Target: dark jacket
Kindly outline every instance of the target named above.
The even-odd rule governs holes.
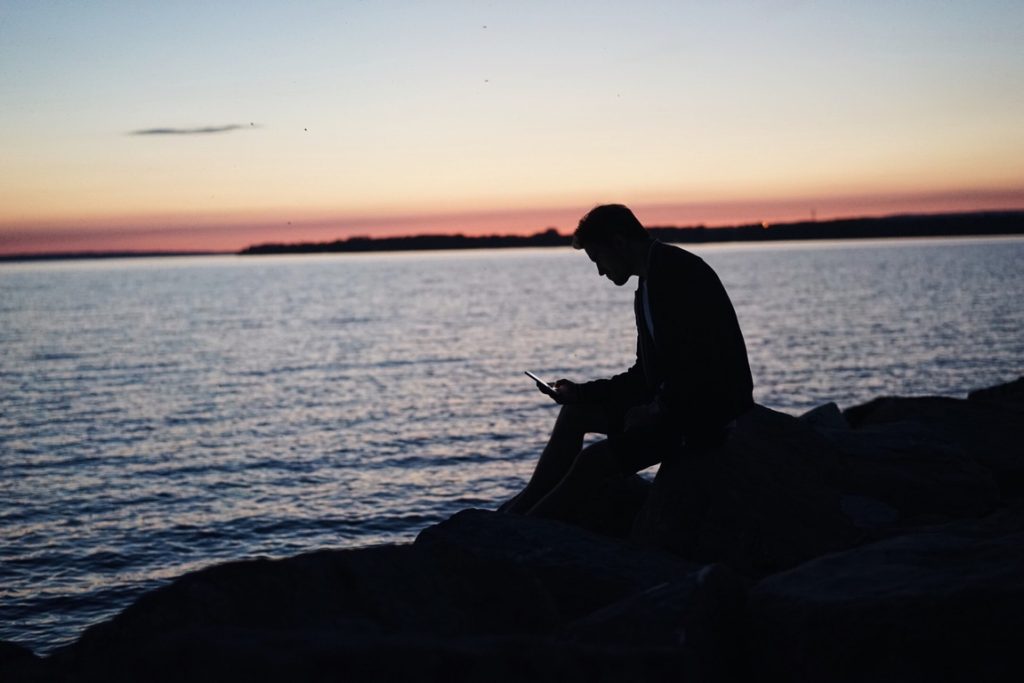
[[[638,338],[636,363],[627,371],[608,379],[582,384],[582,400],[623,402],[635,404],[648,403],[650,412],[661,425],[676,425],[687,440],[697,441],[720,432],[731,421],[752,406],[752,379],[745,346],[733,306],[718,276],[700,257],[680,248],[655,242],[651,250],[647,283],[654,334],[653,340],[645,323],[641,300],[641,283],[635,295],[635,309]]]

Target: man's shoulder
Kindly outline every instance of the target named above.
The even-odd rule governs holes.
[[[700,259],[697,255],[677,244],[656,240],[654,244],[656,250],[666,257],[677,258]]]
[[[667,277],[686,275],[710,270],[710,268],[701,257],[677,245],[660,242],[655,243],[654,259],[651,269],[659,275]]]

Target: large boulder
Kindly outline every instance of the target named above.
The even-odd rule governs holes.
[[[78,641],[50,658],[60,670],[89,672],[90,678],[125,680],[183,680],[196,672],[202,679],[256,677],[282,678],[315,676],[323,662],[358,679],[368,652],[381,650],[387,641],[398,648],[413,635],[442,639],[473,632],[504,634],[554,627],[554,616],[536,586],[515,571],[492,575],[492,582],[466,581],[465,577],[437,571],[410,546],[385,546],[347,551],[323,551],[275,561],[261,559],[228,563],[185,575],[170,584],[146,594],[112,620],[87,630]],[[480,604],[493,605],[489,612],[475,608]]]
[[[852,547],[864,536],[842,511],[841,496],[836,486],[838,456],[832,444],[800,419],[757,405],[739,419],[723,446],[701,451],[686,450],[661,465],[647,501],[634,526],[633,538],[643,545],[659,548],[699,563],[724,562],[745,575],[761,576],[785,569],[825,553]]]
[[[985,515],[995,509],[1001,497],[991,471],[979,463],[965,451],[962,445],[949,441],[941,434],[916,420],[902,420],[866,425],[857,430],[850,427],[834,402],[817,408],[800,417],[834,445],[838,455],[837,486],[844,494],[844,509],[863,527],[883,536],[899,533],[911,527],[944,522],[964,517]],[[869,507],[875,514],[860,514]]]
[[[968,400],[992,403],[1006,403],[1020,405],[1024,405],[1024,376],[1017,379],[1003,384],[975,390],[968,394]]]
[[[0,640],[0,680],[11,681],[42,681],[47,679],[47,670],[40,658],[27,648],[14,642]]]
[[[560,619],[573,619],[646,589],[697,571],[701,566],[661,552],[647,550],[557,521],[469,509],[424,530],[418,536],[414,545],[421,555],[446,568],[477,567],[485,577],[495,571],[517,571],[535,582]]]
[[[552,633],[551,641],[567,648],[587,648],[603,653],[601,657],[636,662],[633,669],[616,667],[623,680],[673,680],[732,681],[740,675],[746,660],[736,657],[744,628],[746,582],[721,564],[702,567],[664,553],[590,533],[575,526],[547,520],[466,510],[424,531],[416,539],[415,546],[448,566],[513,567],[535,579],[563,621]]]
[[[887,397],[847,409],[843,415],[856,431],[900,422],[903,430],[911,423],[916,424],[921,431],[933,434],[932,438],[960,451],[991,471],[1002,494],[1008,497],[1024,495],[1024,404],[1006,400],[960,399],[941,397],[925,397],[911,398]]]
[[[676,680],[682,675],[722,681],[733,679],[741,662],[731,655],[743,615],[746,584],[723,568],[701,568],[671,556],[637,548],[557,522],[479,511],[466,511],[421,533],[415,544],[311,553],[281,560],[258,559],[224,564],[188,574],[147,594],[110,621],[88,629],[78,641],[39,663],[11,650],[14,663],[0,672],[82,680],[275,680],[294,679],[494,681],[545,680]]]
[[[1001,681],[1024,680],[1024,660],[1020,649],[1024,632],[1024,508],[1020,505],[987,518],[938,526],[817,559],[786,572],[764,579],[754,587],[750,595],[752,666],[767,681]]]
[[[640,652],[676,661],[673,680],[718,681],[749,680],[751,672],[747,669],[746,616],[746,583],[724,565],[709,565],[698,572],[658,585],[617,602],[569,624],[557,634],[557,641],[603,648],[607,652]],[[628,675],[622,680],[636,680],[635,675]]]

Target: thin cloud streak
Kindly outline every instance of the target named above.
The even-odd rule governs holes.
[[[128,134],[133,135],[199,135],[221,133],[256,127],[254,123],[247,126],[237,124],[231,124],[220,126],[210,126],[187,128],[182,128],[166,127],[145,129],[133,131]]]

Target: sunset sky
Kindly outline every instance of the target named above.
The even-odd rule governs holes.
[[[1024,207],[1024,1],[803,2],[257,2],[69,2],[2,0],[0,12],[0,253],[100,250],[236,250],[254,243],[424,232],[534,232],[553,226],[569,232],[581,214],[598,202],[628,202],[645,224],[705,224],[992,208]]]

